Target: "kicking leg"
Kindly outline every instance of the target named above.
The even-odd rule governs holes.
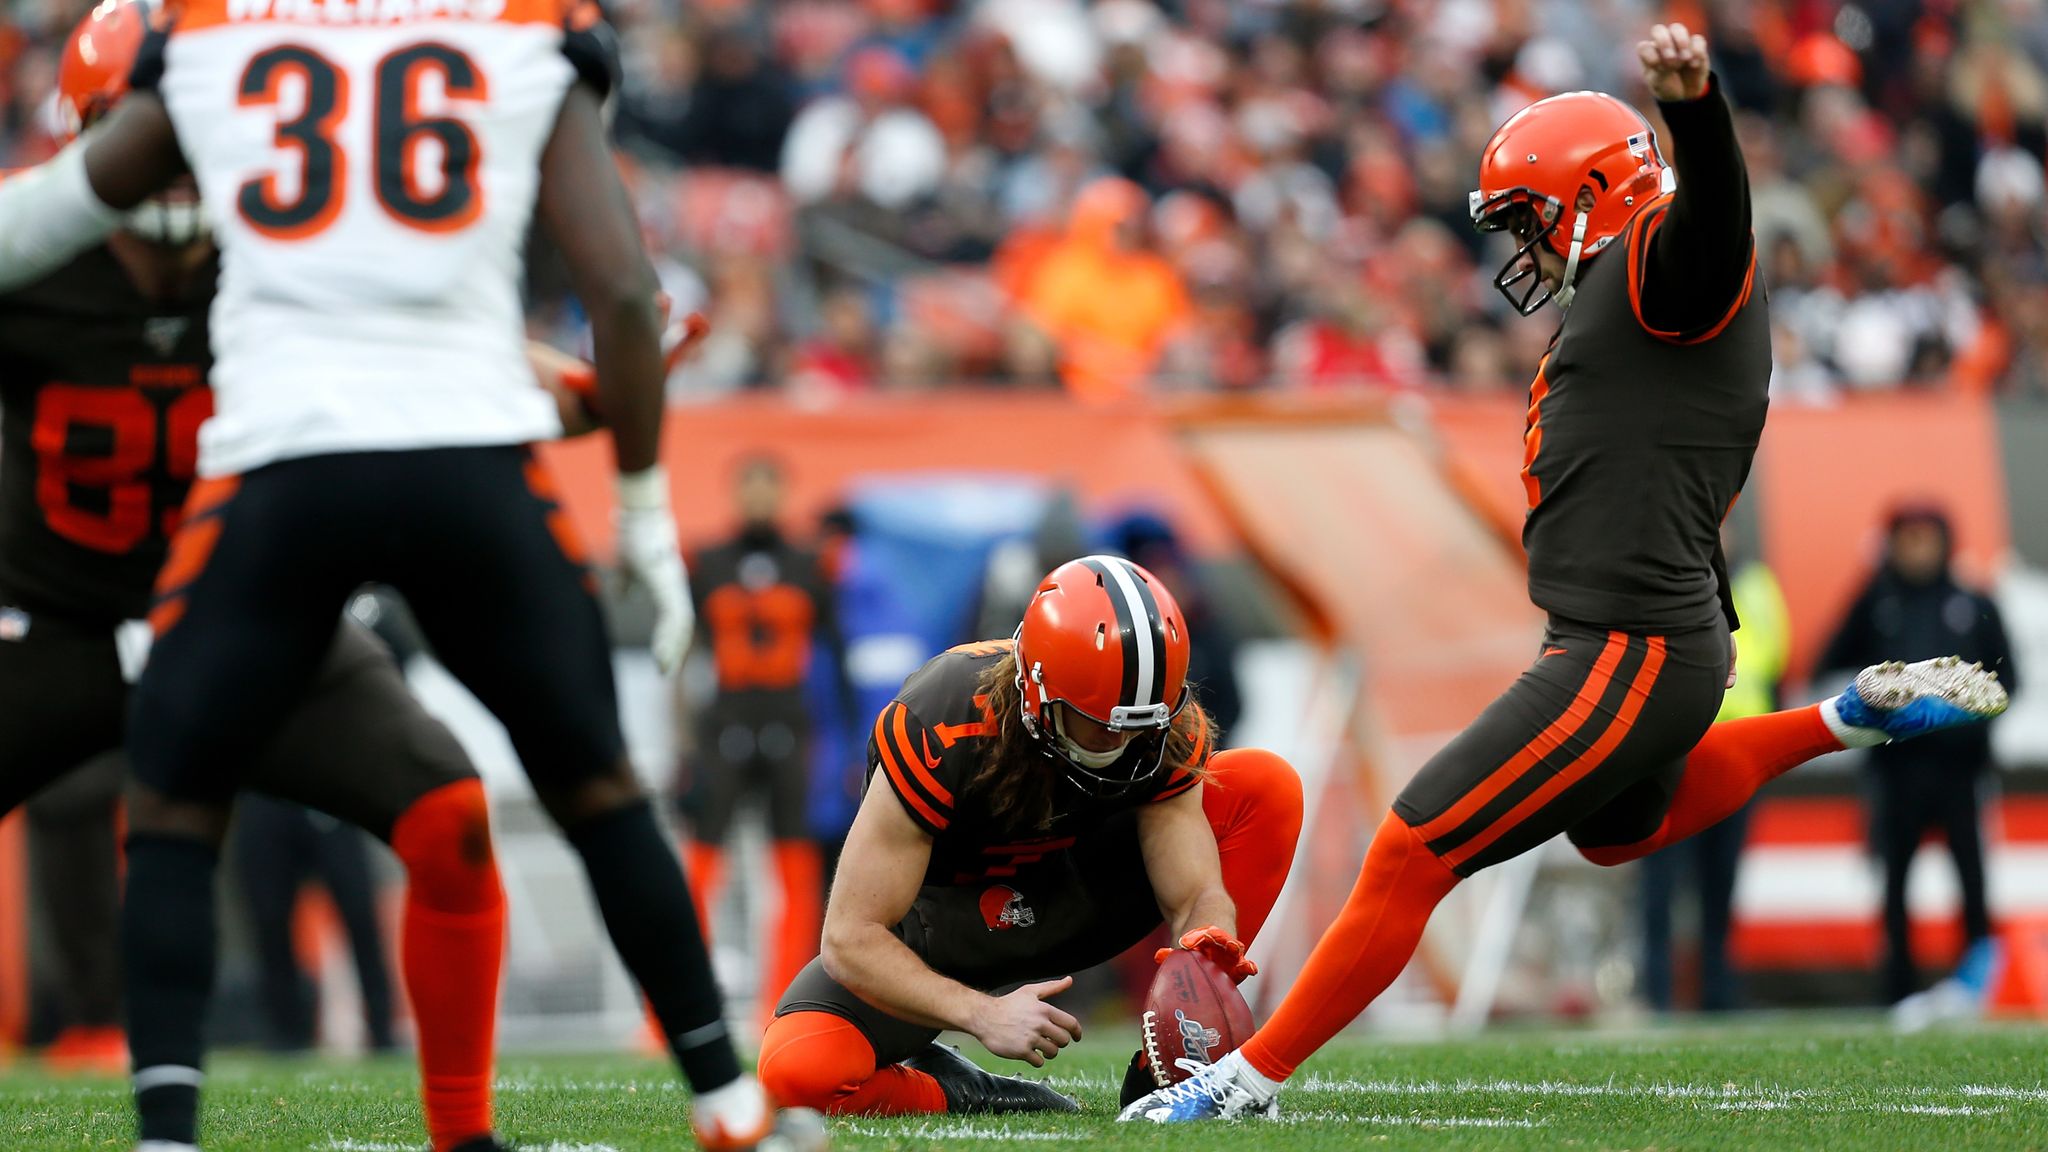
[[[1910,665],[1886,664],[1865,669],[1841,695],[1810,707],[1714,724],[1685,759],[1684,770],[1661,825],[1641,840],[1616,844],[1575,838],[1583,854],[1596,864],[1611,865],[1633,860],[1710,827],[1741,809],[1764,784],[1803,762],[1849,747],[1871,746],[1963,724],[1985,721],[2005,710],[2008,700],[1995,675],[1950,657]]]
[[[1385,818],[1368,849],[1361,875],[1337,920],[1313,950],[1296,985],[1254,1038],[1208,1071],[1132,1104],[1120,1118],[1168,1122],[1269,1112],[1281,1081],[1369,1005],[1396,977],[1417,948],[1431,912],[1463,876],[1539,845],[1695,740],[1711,719],[1724,679],[1725,641],[1716,635],[1667,639],[1554,629],[1547,654],[1417,774]]]

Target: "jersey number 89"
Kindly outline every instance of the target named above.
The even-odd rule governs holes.
[[[39,391],[31,440],[37,460],[37,498],[51,531],[75,544],[105,553],[125,555],[149,537],[153,528],[166,540],[174,533],[182,511],[179,506],[155,507],[156,491],[147,474],[161,462],[162,473],[174,481],[190,481],[196,473],[198,428],[213,413],[213,392],[200,386],[172,394],[156,390],[49,384]],[[81,502],[87,492],[100,495]]]
[[[381,59],[374,70],[372,183],[382,209],[401,224],[427,232],[450,232],[469,226],[481,212],[482,193],[476,178],[481,152],[470,126],[452,116],[422,116],[417,103],[426,75],[435,73],[447,100],[487,100],[488,81],[469,56],[453,46],[429,41],[396,50]],[[239,82],[238,101],[244,107],[280,105],[283,81],[296,77],[304,93],[297,116],[276,123],[276,146],[295,153],[300,164],[296,190],[287,195],[276,172],[248,179],[237,195],[238,213],[257,231],[277,241],[312,237],[332,223],[344,205],[348,156],[335,140],[335,131],[347,113],[350,95],[348,74],[311,48],[288,43],[253,56]],[[440,148],[439,180],[431,185],[423,181],[418,161],[422,145],[430,141]]]

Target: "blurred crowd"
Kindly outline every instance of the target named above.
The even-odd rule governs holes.
[[[706,354],[673,383],[684,395],[776,387],[818,397],[966,381],[1063,387],[1089,398],[1162,390],[1492,390],[1524,387],[1555,326],[1554,314],[1519,320],[1486,285],[1507,251],[1468,227],[1465,198],[1481,147],[1497,123],[1536,98],[1583,87],[1614,92],[1648,109],[1632,46],[1655,18],[1705,27],[1749,157],[1760,259],[1774,303],[1777,395],[1819,404],[1865,389],[1923,388],[2048,395],[2048,2],[2028,0],[1232,0],[610,0],[626,69],[616,117],[622,155],[671,294],[715,321]],[[37,156],[54,50],[78,0],[14,0],[0,29],[6,151],[16,163]],[[538,275],[535,329],[574,340],[575,307]]]

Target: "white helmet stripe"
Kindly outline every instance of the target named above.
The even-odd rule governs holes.
[[[1136,659],[1136,679],[1133,699],[1121,703],[1136,705],[1155,703],[1156,685],[1164,670],[1160,666],[1164,641],[1156,634],[1160,626],[1156,610],[1148,610],[1148,601],[1129,562],[1117,557],[1104,556],[1095,558],[1100,560],[1116,586],[1112,594],[1121,596],[1128,608],[1134,632]]]

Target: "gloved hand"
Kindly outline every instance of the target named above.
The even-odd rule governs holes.
[[[648,589],[657,611],[650,648],[663,674],[673,674],[688,649],[694,624],[694,610],[668,493],[668,478],[664,467],[657,465],[640,472],[618,476],[616,522],[619,560],[625,589],[640,584]]]
[[[1240,983],[1259,972],[1257,965],[1246,957],[1247,945],[1231,936],[1220,928],[1212,925],[1190,930],[1182,935],[1178,942],[1178,949],[1201,953],[1231,977],[1234,983]],[[1177,949],[1164,947],[1155,953],[1155,962],[1162,962]]]
[[[669,298],[661,293],[656,300],[665,324],[661,339],[665,372],[672,373],[695,353],[709,332],[709,322],[702,314],[693,312],[678,320],[671,320]],[[588,361],[563,356],[564,363],[554,368],[562,386],[579,397],[595,417],[596,368]]]

